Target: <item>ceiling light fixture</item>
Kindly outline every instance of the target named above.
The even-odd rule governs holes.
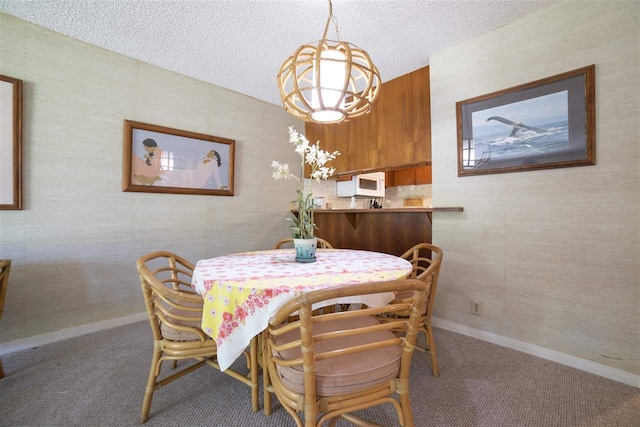
[[[331,0],[329,0],[329,16],[321,40],[301,46],[283,64],[277,77],[282,101],[286,110],[293,115],[305,121],[324,123],[335,123],[355,118],[370,112],[372,104],[378,94],[381,83],[379,72],[366,52],[352,44],[341,40],[336,19],[333,15]],[[338,41],[328,40],[327,35],[329,24],[333,19]]]

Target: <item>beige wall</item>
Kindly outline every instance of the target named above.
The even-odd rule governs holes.
[[[446,250],[436,310],[437,318],[639,373],[640,343],[640,235],[639,48],[638,1],[582,1],[557,4],[508,26],[432,56],[431,70],[434,206],[465,206],[465,212],[434,214],[434,242]],[[24,211],[0,211],[0,257],[14,259],[12,278],[0,329],[0,343],[144,311],[134,265],[137,256],[156,249],[169,249],[193,260],[231,252],[268,247],[287,232],[285,218],[294,189],[293,183],[278,182],[278,192],[271,181],[270,160],[298,161],[287,143],[287,125],[304,126],[277,107],[88,45],[0,13],[0,73],[24,80]],[[597,105],[597,166],[457,178],[455,102],[588,65],[596,63]],[[121,193],[122,121],[128,119],[236,139],[236,195],[232,197]],[[482,317],[470,314],[471,298],[483,301]]]
[[[286,218],[290,200],[295,197],[295,183],[271,180],[271,161],[298,162],[288,142],[288,125],[303,131],[303,124],[285,113],[284,109],[74,40],[0,13],[0,73],[24,80],[24,211],[0,211],[0,258],[11,258],[13,263],[7,300],[0,327],[0,343],[145,311],[134,263],[138,256],[154,250],[167,249],[194,261],[223,254],[268,247],[288,234]],[[127,119],[228,138],[236,140],[235,197],[134,193],[121,191],[123,122]]]
[[[465,206],[462,214],[434,214],[433,242],[444,249],[445,256],[434,317],[579,357],[633,373],[640,373],[640,219],[639,64],[639,1],[568,1],[547,8],[505,27],[436,54],[430,59],[433,154],[433,206]],[[456,125],[455,102],[590,65],[596,64],[596,130],[597,166],[466,177],[457,177]],[[483,302],[482,317],[470,315],[471,299]]]

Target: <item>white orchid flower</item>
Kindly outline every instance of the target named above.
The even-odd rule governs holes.
[[[335,173],[335,168],[328,168],[324,165],[329,161],[333,160],[340,154],[337,150],[331,153],[320,149],[319,140],[314,144],[310,144],[307,138],[303,135],[297,132],[293,127],[289,127],[289,142],[295,146],[294,150],[301,158],[301,173],[299,178],[290,172],[288,164],[282,164],[274,160],[271,165],[275,170],[272,175],[275,180],[295,178],[300,184],[297,192],[298,194],[298,215],[291,219],[295,224],[291,227],[294,231],[294,237],[299,238],[308,238],[313,237],[313,230],[315,226],[313,219],[313,186],[315,182],[327,179]],[[310,172],[308,181],[304,179],[305,164],[310,166]]]

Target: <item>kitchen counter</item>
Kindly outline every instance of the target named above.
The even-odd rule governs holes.
[[[314,211],[314,215],[333,214],[344,214],[354,228],[358,228],[360,216],[362,214],[385,214],[400,213],[404,214],[417,213],[426,213],[431,223],[432,219],[432,212],[462,212],[464,207],[446,207],[426,208],[408,207],[406,208],[389,208],[367,209],[317,209]],[[298,212],[294,210],[293,213]]]
[[[316,235],[323,238],[337,248],[369,250],[393,254],[398,256],[403,254],[406,250],[419,243],[431,243],[432,231],[432,212],[463,212],[463,207],[446,207],[426,208],[408,207],[406,208],[357,209],[319,209],[314,211],[314,222],[318,228]]]
[[[406,208],[391,208],[369,209],[316,209],[313,214],[320,213],[393,213],[420,213],[443,212],[462,212],[464,207],[446,207],[424,208],[408,207]]]

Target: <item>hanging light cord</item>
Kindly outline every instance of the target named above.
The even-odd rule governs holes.
[[[342,40],[338,29],[338,25],[337,18],[333,15],[332,8],[332,4],[331,0],[329,0],[329,16],[326,23],[322,39],[326,39],[330,22],[333,21],[338,41]]]

